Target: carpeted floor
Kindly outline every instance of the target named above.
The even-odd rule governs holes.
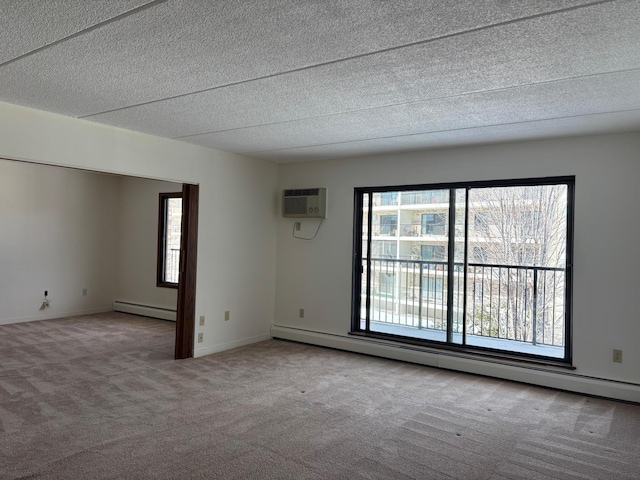
[[[246,479],[305,478],[384,479],[407,478],[441,479],[640,479],[640,407],[518,384],[276,340],[197,359],[173,361],[174,323],[114,313],[92,316],[0,326],[0,479],[29,478],[73,479],[202,478]]]

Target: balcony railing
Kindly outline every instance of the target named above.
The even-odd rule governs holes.
[[[397,224],[388,224],[382,225],[376,224],[378,225],[373,225],[373,236],[386,236],[393,237],[397,236]]]
[[[423,205],[447,203],[449,202],[449,190],[439,190],[437,191],[430,191],[408,192],[402,192],[401,203],[403,205]]]
[[[466,326],[465,334],[528,343],[532,345],[564,346],[565,291],[564,286],[565,272],[564,268],[512,265],[495,265],[476,263],[469,263],[467,267],[467,286],[466,309],[464,303],[464,267],[462,263],[454,263],[452,306],[447,305],[448,262],[388,259],[371,259],[370,308],[372,321],[386,324],[447,332],[447,309],[452,308],[452,333],[461,335]],[[365,263],[362,284],[363,306],[366,298],[367,280]],[[462,318],[466,310],[466,323]]]
[[[442,236],[447,234],[446,227],[444,224],[433,224],[411,223],[400,223],[400,236],[409,237],[415,237],[435,235]]]
[[[374,224],[372,230],[373,236],[387,236],[396,237],[398,234],[402,237],[421,237],[433,235],[442,236],[447,234],[446,225],[440,225],[413,223],[401,223],[398,229],[398,224]]]
[[[398,206],[398,195],[396,192],[390,193],[386,193],[377,194],[373,195],[372,202],[374,207],[385,206]]]
[[[396,206],[403,205],[431,205],[436,204],[443,205],[449,203],[449,190],[438,190],[434,191],[400,192],[387,192],[377,193],[373,195],[372,203],[374,207]]]

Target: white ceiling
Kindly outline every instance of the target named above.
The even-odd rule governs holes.
[[[446,146],[640,129],[640,0],[482,0],[468,1],[416,0],[47,0],[0,0],[0,101],[17,104],[215,148],[282,162]]]

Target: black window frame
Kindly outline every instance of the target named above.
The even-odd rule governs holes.
[[[159,193],[158,226],[157,263],[156,287],[171,288],[178,289],[179,282],[170,282],[166,280],[166,251],[167,229],[168,203],[169,199],[179,198],[183,197],[182,192],[173,192],[169,193]]]
[[[394,341],[403,344],[422,346],[442,350],[461,352],[482,357],[569,368],[574,370],[573,361],[573,271],[574,245],[575,189],[575,176],[548,177],[427,184],[396,185],[354,188],[354,210],[353,233],[351,330],[348,334]],[[369,203],[368,232],[372,232],[373,198],[375,193],[416,191],[466,189],[467,201],[469,189],[491,187],[511,187],[557,185],[567,185],[566,251],[565,268],[565,279],[564,358],[555,358],[527,353],[501,350],[466,344],[462,345],[449,341],[443,342],[378,332],[372,332],[370,328],[362,329],[360,312],[362,304],[361,292],[362,284],[362,277],[365,272],[362,254],[364,217],[363,212],[363,199],[368,193]],[[466,214],[466,232],[469,237],[469,215]]]

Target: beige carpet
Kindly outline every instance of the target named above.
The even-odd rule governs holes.
[[[173,323],[114,313],[94,316],[0,326],[0,479],[27,478],[91,479],[100,478],[222,478],[226,479],[273,478],[393,479],[398,478],[453,479],[640,479],[640,406],[596,399],[513,383],[275,340],[197,359],[173,361]]]

